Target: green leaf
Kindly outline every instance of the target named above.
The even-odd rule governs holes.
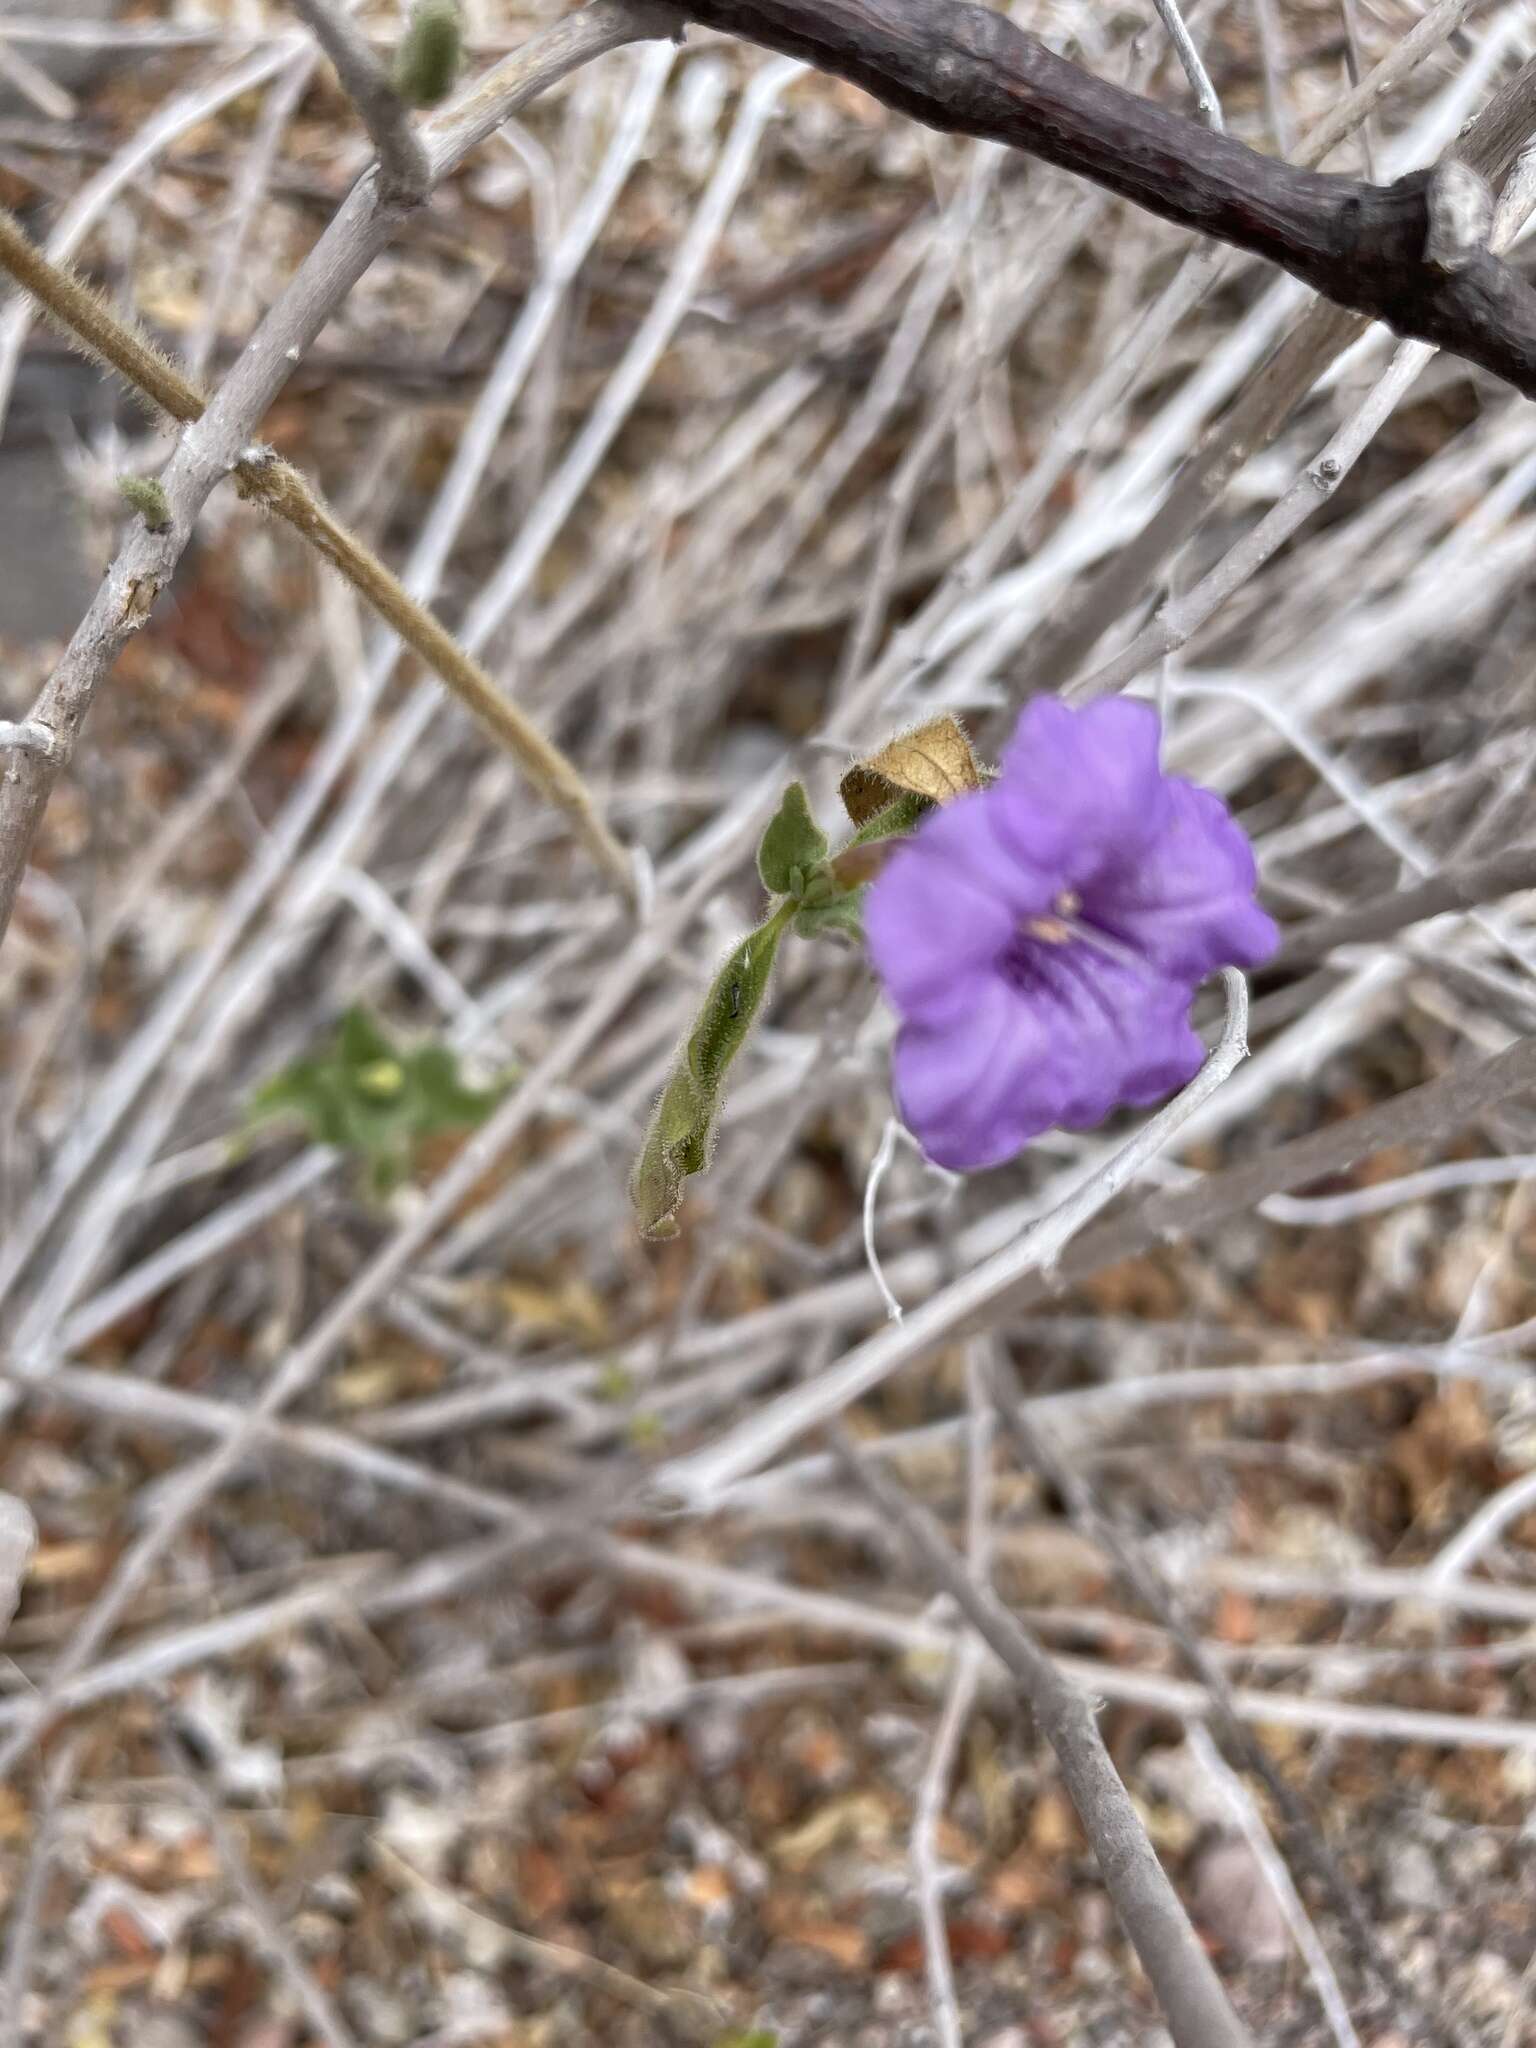
[[[856,941],[863,940],[862,909],[863,889],[856,889],[843,892],[820,901],[802,905],[795,916],[793,930],[798,937],[812,939],[831,933],[844,933]]]
[[[777,2048],[779,2037],[776,2032],[766,2029],[753,2029],[746,2031],[733,2032],[721,2037],[715,2044],[715,2048]]]
[[[368,1011],[356,1006],[341,1017],[328,1047],[300,1058],[257,1088],[248,1105],[247,1125],[282,1117],[300,1123],[314,1140],[346,1152],[355,1160],[368,1193],[382,1197],[412,1175],[422,1140],[444,1132],[476,1127],[491,1113],[512,1077],[489,1089],[472,1088],[460,1077],[456,1055],[447,1047],[431,1043],[407,1052],[398,1048]]]
[[[706,1170],[713,1140],[716,1110],[713,1098],[700,1089],[685,1059],[679,1059],[658,1102],[630,1178],[629,1191],[641,1235],[655,1240],[677,1235],[676,1215],[684,1179]]]
[[[479,1089],[465,1085],[459,1074],[457,1060],[449,1048],[440,1045],[427,1045],[411,1056],[407,1072],[416,1103],[417,1128],[426,1136],[457,1128],[479,1126],[488,1116],[505,1091],[505,1086]]]
[[[687,1045],[687,1063],[701,1091],[712,1098],[728,1068],[748,1036],[767,989],[785,919],[778,913],[748,936],[731,952],[712,984]]]
[[[363,1007],[354,1005],[342,1016],[337,1037],[337,1050],[344,1065],[355,1070],[395,1058],[395,1047],[369,1013]]]
[[[799,870],[802,877],[817,867],[826,857],[829,842],[813,818],[804,786],[797,780],[786,789],[778,811],[767,827],[758,848],[757,864],[764,886],[771,895],[798,894],[803,881],[797,886],[795,870]]]
[[[766,993],[779,942],[795,906],[791,901],[736,946],[715,977],[655,1109],[630,1178],[629,1190],[639,1229],[646,1238],[668,1238],[677,1234],[676,1214],[684,1180],[707,1169],[713,1146],[722,1084],[730,1065],[746,1040]]]
[[[629,1401],[636,1390],[635,1377],[614,1359],[605,1365],[594,1390],[598,1399],[604,1402],[617,1405]]]

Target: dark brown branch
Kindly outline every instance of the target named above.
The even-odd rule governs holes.
[[[1103,186],[1157,216],[1272,261],[1336,304],[1457,353],[1536,396],[1536,292],[1501,260],[1482,250],[1447,272],[1427,261],[1430,171],[1418,171],[1389,186],[1297,168],[1088,72],[974,0],[691,0],[684,11],[697,21],[796,57],[861,86],[879,100],[929,126],[1011,145]]]

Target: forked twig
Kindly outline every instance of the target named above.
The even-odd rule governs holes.
[[[329,59],[342,86],[363,121],[377,153],[379,176],[386,195],[408,205],[418,203],[429,190],[431,175],[426,152],[415,131],[409,111],[373,51],[348,14],[323,0],[290,0],[294,11],[306,23]]]
[[[210,493],[245,458],[263,414],[339,304],[389,241],[408,209],[385,194],[377,177],[365,175],[349,195],[200,417],[196,416],[160,480],[172,518],[164,534],[132,527],[61,661],[33,706],[28,722],[53,734],[52,752],[12,750],[0,791],[0,940],[8,925],[17,889],[52,790],[69,760],[97,688],[128,640],[143,626],[190,538],[193,522]],[[589,5],[552,25],[479,80],[420,131],[433,185],[439,182],[496,128],[574,69],[630,42],[675,33],[677,14],[654,0],[589,0]]]

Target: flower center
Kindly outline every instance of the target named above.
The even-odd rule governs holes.
[[[1076,936],[1082,935],[1082,928],[1076,923],[1076,913],[1081,909],[1081,900],[1074,890],[1065,889],[1055,898],[1053,907],[1055,915],[1026,919],[1021,930],[1030,937],[1050,945],[1066,945]]]
[[[1082,916],[1082,899],[1076,891],[1064,888],[1054,899],[1049,913],[1022,920],[1002,960],[1005,971],[1019,988],[1055,982],[1063,970],[1076,979],[1091,968],[1092,959],[1112,960],[1138,974],[1146,973],[1144,960],[1127,944]]]

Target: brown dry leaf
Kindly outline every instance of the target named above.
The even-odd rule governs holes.
[[[0,1843],[30,1840],[34,1818],[31,1804],[10,1786],[0,1786]]]
[[[570,1901],[570,1886],[559,1861],[544,1847],[530,1842],[518,1852],[516,1862],[516,1896],[520,1910],[536,1924],[564,1913]]]
[[[985,1891],[986,1900],[996,1910],[1005,1914],[1020,1916],[1035,1911],[1055,1894],[1059,1887],[1055,1873],[1031,1847],[1018,1850],[987,1879]]]
[[[1065,1794],[1058,1789],[1052,1788],[1041,1793],[1034,1803],[1028,1825],[1028,1837],[1032,1849],[1043,1858],[1059,1857],[1078,1852],[1082,1846],[1081,1829],[1075,1812]]]
[[[690,1903],[703,1913],[733,1902],[736,1895],[730,1874],[723,1866],[716,1864],[702,1864],[688,1874],[685,1887],[686,1895]]]
[[[359,1362],[336,1374],[330,1382],[328,1390],[333,1407],[346,1410],[360,1410],[390,1404],[403,1394],[402,1375],[403,1361],[396,1359],[373,1359]]]
[[[868,1938],[861,1928],[845,1923],[799,1915],[792,1912],[784,1916],[774,1913],[765,1916],[775,1923],[773,1930],[779,1940],[810,1948],[824,1954],[847,1970],[864,1970],[870,1965],[870,1947]]]
[[[651,1971],[681,1969],[697,1951],[698,1937],[695,1921],[679,1900],[670,1895],[663,1878],[644,1878],[639,1883],[607,1886],[603,1904],[605,1923]]]
[[[945,715],[907,734],[899,735],[873,756],[850,769],[841,780],[840,794],[851,821],[861,826],[905,792],[940,803],[982,787],[982,777],[964,730],[952,716]]]
[[[132,1914],[120,1907],[112,1907],[102,1914],[99,1923],[101,1934],[124,1957],[143,1958],[159,1955],[159,1947]]]
[[[518,1324],[530,1332],[553,1332],[571,1334],[594,1343],[608,1342],[611,1331],[603,1305],[590,1285],[573,1278],[563,1278],[552,1285],[530,1279],[506,1279],[499,1284],[497,1291],[502,1309],[510,1322]]]
[[[1212,1617],[1211,1632],[1221,1642],[1238,1645],[1250,1645],[1258,1640],[1258,1613],[1253,1599],[1236,1588],[1225,1588],[1219,1594]]]
[[[93,1539],[40,1544],[33,1555],[27,1573],[28,1580],[38,1585],[47,1586],[89,1575],[99,1568],[104,1555],[103,1546]]]
[[[114,2024],[119,2001],[110,1989],[96,1988],[89,1991],[85,2005],[71,2020],[67,2036],[68,2048],[113,2048]]]
[[[940,1816],[935,1829],[935,1845],[939,1853],[947,1863],[969,1871],[981,1860],[982,1848],[967,1831],[947,1816]]]
[[[1492,1431],[1482,1393],[1472,1381],[1455,1382],[1421,1407],[1408,1427],[1397,1434],[1388,1448],[1388,1458],[1405,1482],[1416,1517],[1433,1516],[1450,1480],[1491,1449]]]
[[[866,1847],[886,1842],[891,1834],[891,1817],[883,1800],[875,1793],[866,1791],[828,1802],[816,1810],[805,1822],[778,1838],[771,1851],[777,1860],[792,1870],[805,1870],[836,1843],[853,1842]]]
[[[788,1745],[788,1753],[809,1778],[824,1786],[844,1781],[851,1769],[852,1761],[848,1747],[841,1734],[829,1721],[819,1720],[798,1728]]]
[[[996,1737],[987,1721],[975,1723],[967,1749],[967,1774],[969,1784],[981,1807],[986,1841],[995,1854],[1015,1840],[1017,1826],[1013,1785],[1007,1769],[999,1755]]]
[[[331,1821],[330,1811],[323,1799],[315,1791],[302,1789],[292,1795],[288,1808],[288,1833],[290,1841],[296,1849],[304,1849],[322,1838]]]

